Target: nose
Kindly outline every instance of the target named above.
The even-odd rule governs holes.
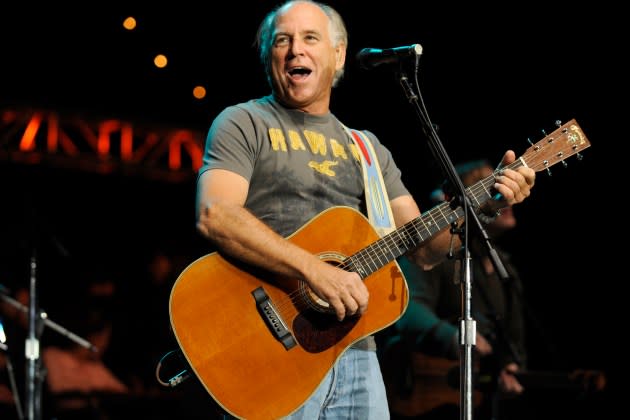
[[[294,38],[291,43],[290,50],[291,57],[292,56],[296,56],[301,55],[303,54],[304,46],[303,42],[298,39]]]

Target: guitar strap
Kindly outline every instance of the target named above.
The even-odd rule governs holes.
[[[376,154],[368,137],[361,131],[350,129],[344,126],[360,152],[363,171],[365,190],[366,202],[369,220],[381,237],[394,230],[395,226],[393,216],[384,182]]]

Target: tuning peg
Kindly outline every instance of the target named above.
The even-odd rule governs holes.
[[[568,167],[568,163],[567,162],[563,160],[562,162],[561,162],[564,168],[567,168]]]
[[[583,159],[583,155],[581,153],[577,153],[576,156],[577,160],[581,161]]]
[[[555,124],[559,129],[562,125],[562,124],[560,120],[556,120],[555,123]]]
[[[546,169],[548,176],[552,176],[552,173],[549,167],[546,168]]]

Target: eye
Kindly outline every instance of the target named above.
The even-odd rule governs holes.
[[[275,47],[276,46],[280,46],[287,45],[289,42],[289,37],[285,35],[281,35],[277,36],[274,42]]]

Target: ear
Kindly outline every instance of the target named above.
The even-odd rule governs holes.
[[[335,65],[336,70],[338,70],[344,67],[346,55],[346,45],[342,43],[341,43],[336,47],[335,51],[336,67]]]

